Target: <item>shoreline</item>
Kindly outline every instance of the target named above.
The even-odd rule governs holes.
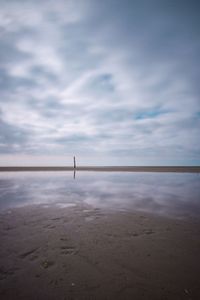
[[[160,172],[167,173],[200,173],[200,166],[101,166],[103,167],[97,166],[82,166],[74,168],[69,166],[16,166],[9,166],[5,167],[0,167],[0,172],[16,172],[37,171],[85,171],[106,172],[157,172],[162,173]]]

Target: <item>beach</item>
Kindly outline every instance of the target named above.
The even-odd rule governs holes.
[[[0,215],[0,298],[5,300],[24,299],[72,299],[196,299],[200,299],[200,266],[199,261],[200,239],[200,223],[198,219],[175,219],[142,212],[122,211],[115,212],[96,208],[87,204],[82,204],[74,206],[69,204],[62,207],[54,205],[33,205],[5,210]]]
[[[177,173],[200,173],[200,167],[198,166],[77,166],[76,168],[69,166],[1,166],[0,168],[0,172],[23,172],[27,171],[28,172],[32,172],[45,171],[49,172],[54,171],[81,171],[102,172],[159,172],[164,173],[162,172]]]
[[[199,64],[200,44],[200,1],[162,0],[141,1],[137,0],[0,0],[0,208],[0,300],[200,300],[200,90],[199,86],[200,70]]]

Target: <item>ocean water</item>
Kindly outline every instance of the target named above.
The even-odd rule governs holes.
[[[71,207],[82,204],[88,204],[95,208],[101,208],[116,211],[133,211],[148,212],[156,214],[178,218],[184,218],[191,217],[200,218],[200,174],[172,173],[148,173],[114,172],[76,172],[76,174],[71,172],[3,172],[0,175],[0,210],[4,211],[12,208],[30,205],[37,205],[67,207]]]

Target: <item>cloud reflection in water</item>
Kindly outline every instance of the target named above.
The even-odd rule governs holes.
[[[0,173],[0,209],[3,210],[10,208],[33,204],[39,204],[50,205],[55,204],[61,207],[69,207],[80,204],[86,203],[96,208],[100,208],[116,210],[132,210],[155,213],[162,215],[168,215],[173,217],[200,216],[200,176],[196,174],[162,173],[116,173],[78,172],[75,181],[71,172],[28,172],[24,173]]]

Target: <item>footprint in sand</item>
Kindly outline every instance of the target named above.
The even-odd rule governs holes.
[[[8,276],[16,274],[15,273],[15,271],[19,270],[16,268],[8,269],[7,271],[4,267],[0,267],[0,280],[3,280],[7,278]]]
[[[23,259],[31,255],[40,248],[34,248],[32,249],[27,251],[19,255],[20,256],[18,257]]]
[[[132,236],[135,237],[139,236],[139,234],[137,233],[133,233]]]
[[[152,229],[147,229],[149,230],[146,230],[145,229],[144,234],[148,234],[147,235],[155,233]]]
[[[71,246],[62,246],[60,247],[61,251],[61,254],[69,255],[73,255],[77,253],[77,251],[75,247]]]
[[[42,261],[40,265],[42,266],[40,267],[44,267],[42,268],[46,269],[54,265],[54,262],[53,261],[45,260],[43,261]]]
[[[61,237],[60,240],[63,241],[67,241],[68,239],[64,237]]]

